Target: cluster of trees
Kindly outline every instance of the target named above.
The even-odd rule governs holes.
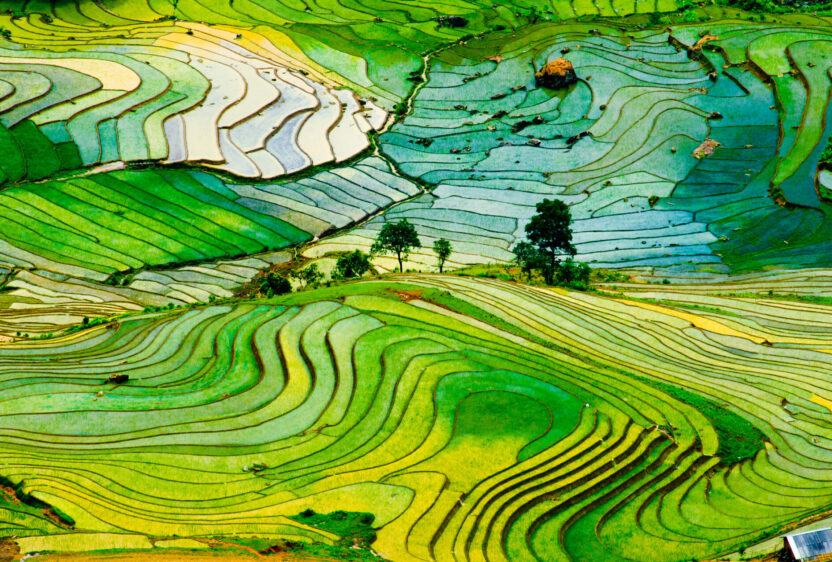
[[[547,285],[559,284],[575,288],[586,288],[589,282],[590,269],[587,264],[576,262],[573,258],[576,253],[572,240],[571,223],[571,214],[567,205],[559,200],[545,199],[536,206],[537,211],[525,228],[528,241],[521,241],[514,246],[515,261],[529,281],[535,273],[539,274]],[[561,261],[562,256],[567,256],[565,260]]]
[[[292,286],[290,282],[287,278],[272,271],[270,271],[260,278],[259,289],[260,294],[270,297],[285,294],[292,291]]]
[[[399,265],[399,271],[403,272],[403,261],[407,260],[411,251],[422,247],[416,228],[404,218],[395,223],[385,223],[382,228],[377,239],[371,247],[371,254],[378,255],[389,253],[396,254]],[[451,243],[447,239],[441,238],[435,241],[433,248],[434,252],[437,256],[439,271],[443,272],[445,262],[451,254],[453,250]]]
[[[333,279],[348,279],[360,277],[372,269],[371,259],[373,255],[396,254],[399,266],[399,272],[403,271],[403,262],[407,260],[411,251],[422,248],[416,228],[404,218],[396,222],[389,222],[384,224],[376,240],[373,244],[369,255],[357,249],[338,258],[332,274]],[[297,280],[301,287],[316,286],[324,279],[324,275],[315,263],[305,268],[289,272],[288,278],[273,272],[269,272],[260,278],[259,293],[270,297],[292,292],[292,285],[289,279]],[[443,272],[445,263],[453,250],[451,243],[443,237],[434,242],[433,250],[437,256],[439,271]]]
[[[314,286],[321,282],[325,276],[319,269],[317,264],[313,264],[304,269],[289,272],[288,277],[281,275],[271,271],[260,278],[259,291],[262,294],[269,297],[276,296],[288,293],[292,291],[292,285],[289,279],[293,279],[299,282],[301,287]]]
[[[585,290],[590,280],[590,269],[588,265],[574,261],[576,250],[572,243],[571,214],[568,206],[560,200],[545,199],[536,205],[536,213],[525,227],[527,240],[517,243],[513,249],[516,261],[527,281],[531,281],[535,275],[539,275],[547,285],[561,285]],[[360,277],[372,270],[371,258],[375,255],[394,254],[397,259],[400,273],[412,250],[423,248],[416,228],[404,218],[396,222],[388,222],[383,225],[369,255],[357,249],[339,257],[332,273],[332,279],[350,279]],[[260,278],[260,293],[269,296],[279,295],[291,292],[292,284],[288,278],[294,279],[303,288],[317,285],[325,278],[316,263],[305,268],[289,272],[289,278],[271,272]],[[434,242],[433,250],[436,255],[439,271],[443,272],[445,263],[453,251],[451,243],[443,237]]]

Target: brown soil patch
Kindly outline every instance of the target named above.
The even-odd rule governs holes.
[[[44,508],[40,510],[46,518],[53,522],[56,526],[66,528],[71,528],[68,524],[60,519],[50,508]]]
[[[420,298],[423,292],[422,290],[406,291],[399,291],[393,290],[392,292],[398,296],[403,302],[408,302],[412,300]]]
[[[0,486],[0,497],[6,501],[14,504],[18,506],[22,505],[22,504],[16,494],[15,490],[9,487],[5,486]]]
[[[693,45],[692,50],[697,51],[701,50],[706,44],[712,41],[716,41],[720,37],[709,34],[707,34],[702,37]]]
[[[19,560],[21,557],[20,549],[16,542],[10,539],[0,539],[0,562],[10,562]]]

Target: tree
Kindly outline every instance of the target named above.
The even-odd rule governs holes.
[[[369,256],[357,249],[346,255],[339,257],[336,263],[334,275],[333,276],[346,279],[360,277],[372,268]]]
[[[371,247],[371,254],[383,254],[391,252],[395,253],[397,257],[399,265],[399,271],[403,272],[403,260],[406,260],[409,254],[412,249],[418,249],[422,247],[415,227],[404,218],[395,223],[388,222],[383,225],[378,237]]]
[[[317,284],[324,276],[324,274],[320,272],[317,264],[313,264],[303,270],[293,271],[288,275],[294,279],[298,280],[304,288],[308,286]]]
[[[521,241],[516,244],[512,250],[515,255],[515,261],[521,269],[522,273],[526,276],[527,281],[530,281],[532,274],[535,269],[539,269],[542,261],[542,256],[536,247],[528,241]]]
[[[571,242],[572,234],[570,227],[571,214],[567,205],[559,200],[545,199],[536,205],[537,213],[525,227],[528,240],[537,247],[538,251],[546,258],[542,268],[542,273],[547,284],[552,285],[559,261],[559,257],[564,254],[574,256],[576,252]]]
[[[290,282],[284,277],[273,272],[269,272],[264,276],[260,280],[259,292],[269,297],[285,294],[291,292],[292,288]]]
[[[442,273],[446,261],[452,252],[452,246],[450,242],[443,238],[436,240],[434,244],[433,249],[437,256],[438,260],[439,272]]]

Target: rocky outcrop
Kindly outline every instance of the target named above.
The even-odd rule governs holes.
[[[564,88],[576,82],[577,78],[573,65],[568,61],[562,58],[559,58],[549,62],[538,72],[535,75],[536,85],[551,89],[559,89]]]

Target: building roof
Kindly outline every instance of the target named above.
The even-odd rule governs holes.
[[[794,556],[799,560],[810,558],[824,554],[832,553],[832,530],[829,528],[824,528],[791,535],[785,537],[789,545]]]

